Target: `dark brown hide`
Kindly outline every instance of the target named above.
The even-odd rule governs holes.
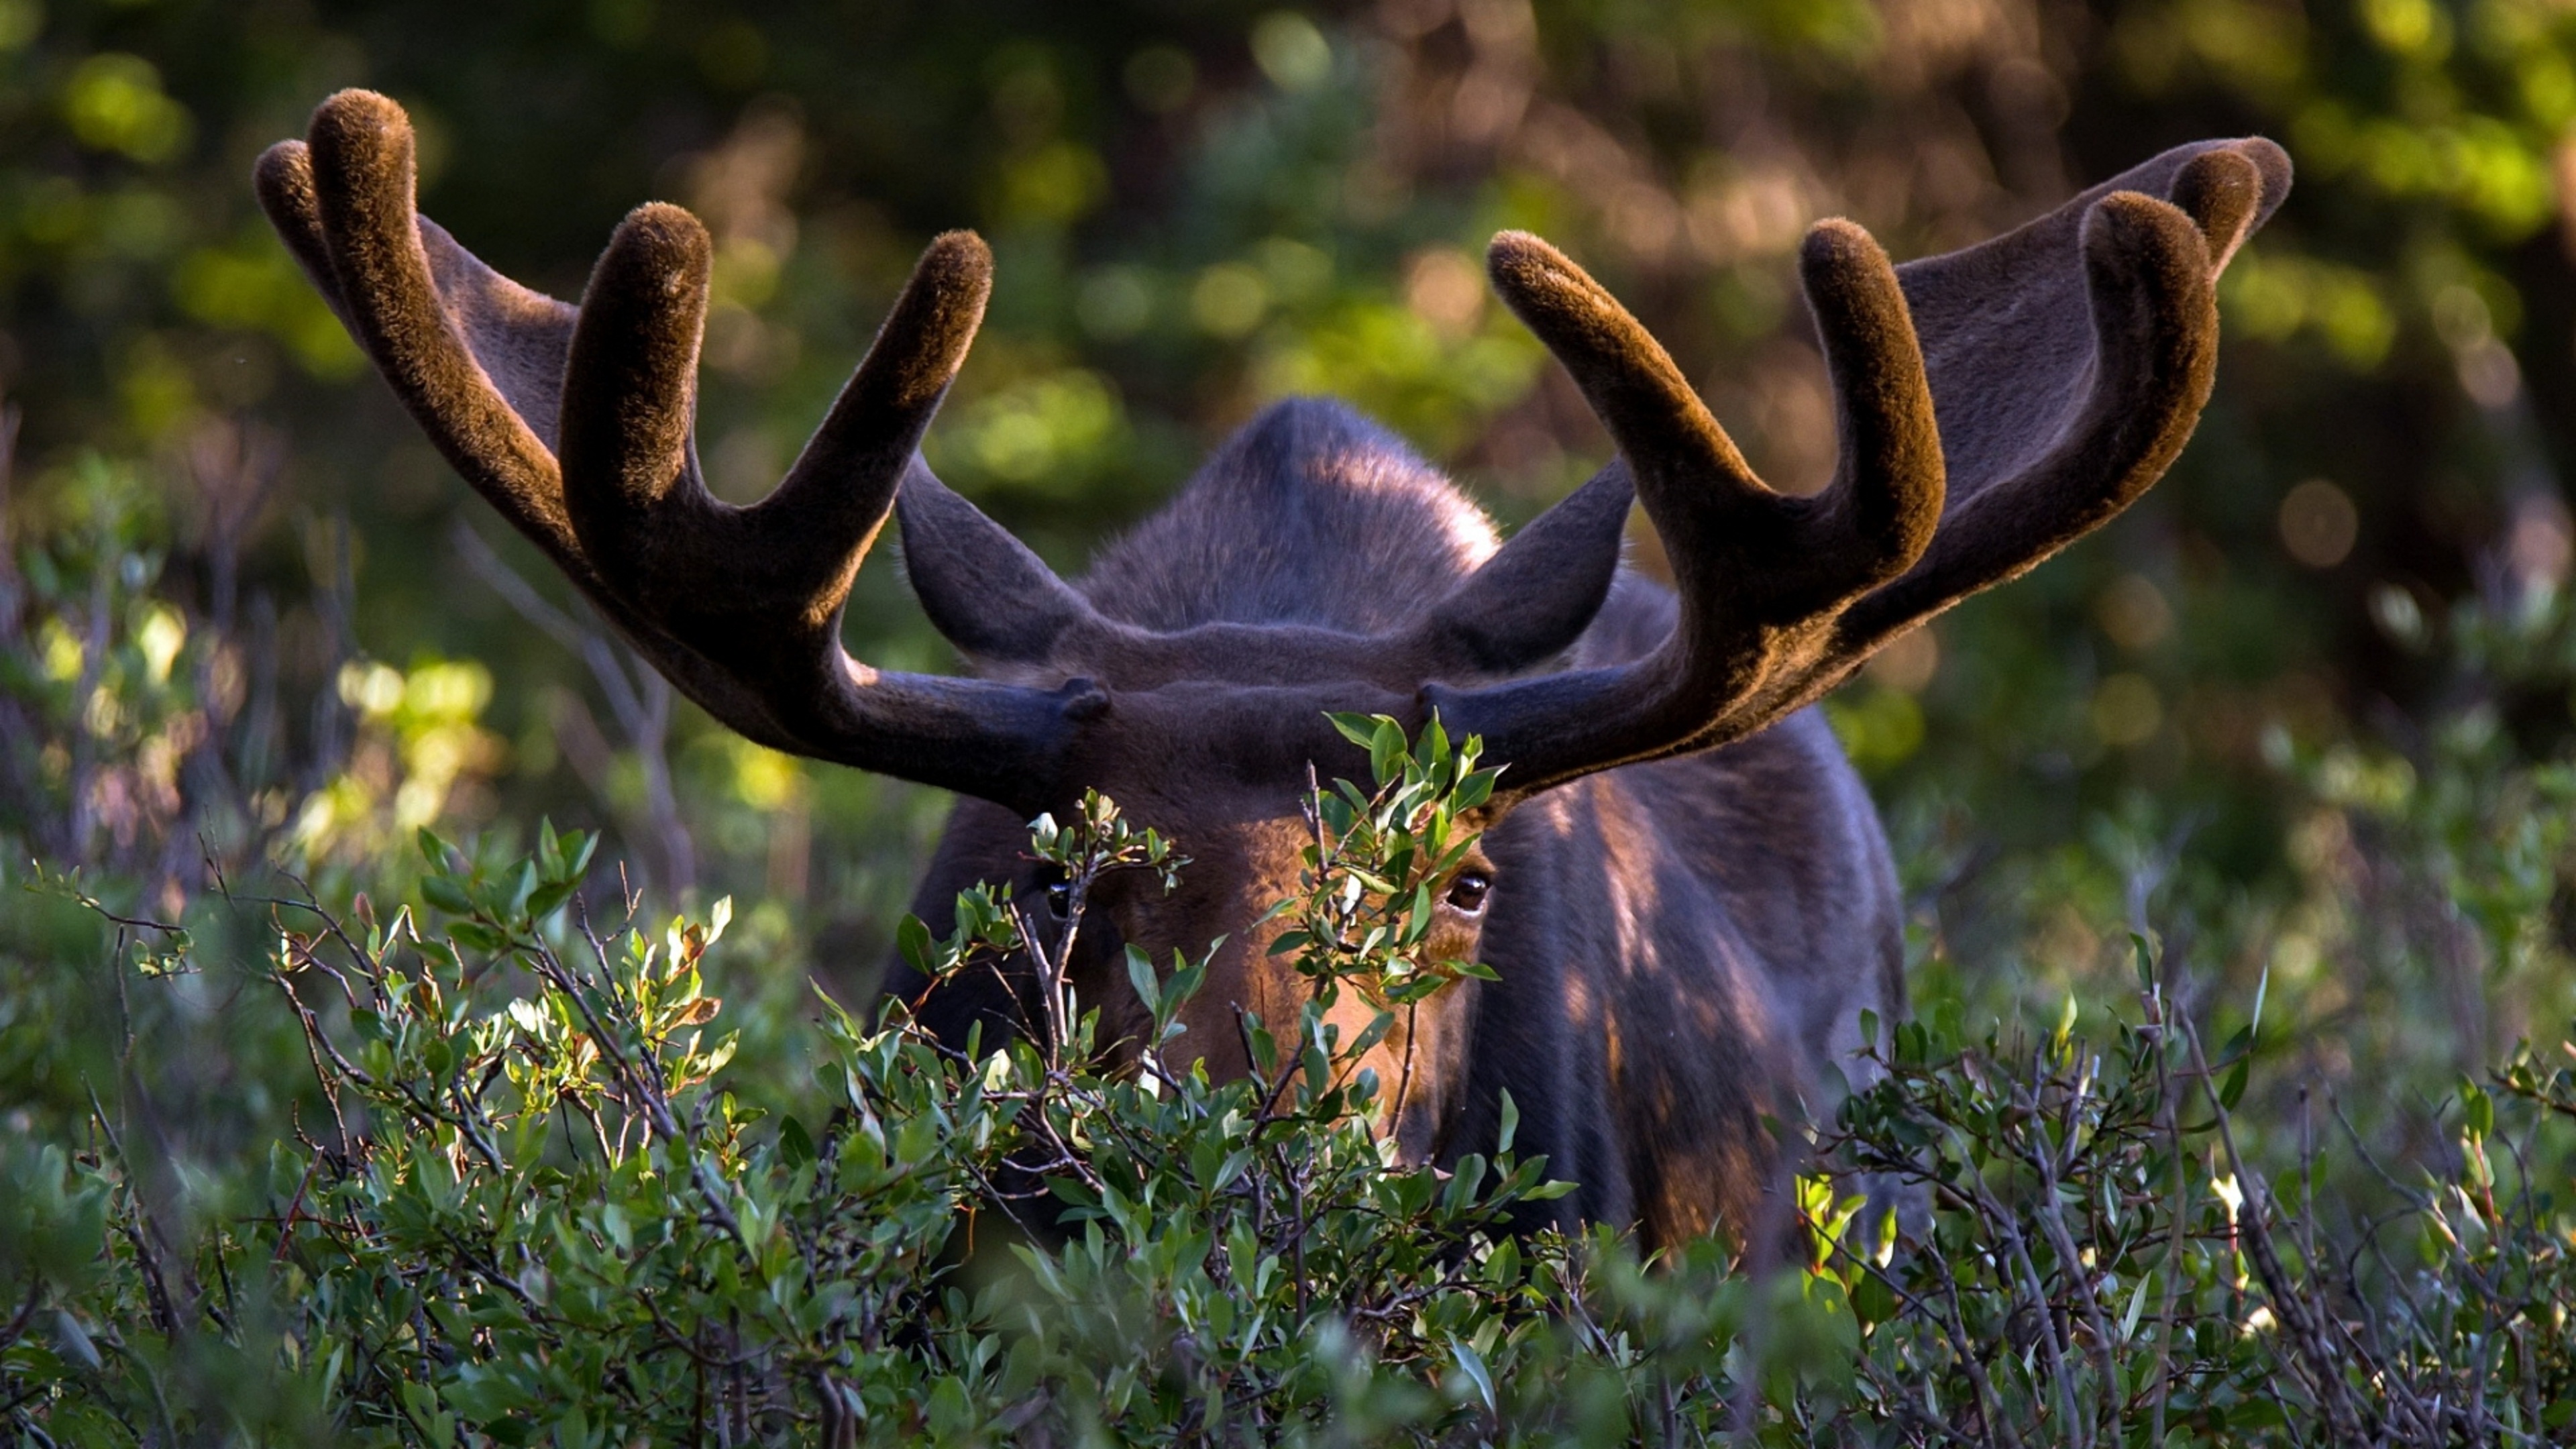
[[[933,477],[914,452],[980,321],[991,259],[971,234],[934,240],[855,376],[777,491],[745,509],[707,493],[690,443],[710,244],[686,211],[645,205],[617,230],[577,310],[499,278],[413,209],[411,128],[383,96],[343,91],[258,165],[260,199],[298,260],[450,462],[684,692],[760,743],[958,791],[961,800],[917,903],[944,930],[958,889],[988,879],[1045,898],[1021,857],[1026,819],[1098,788],[1195,858],[1171,895],[1129,876],[1102,886],[1075,967],[1077,988],[1128,1038],[1140,1017],[1119,950],[1216,952],[1184,1043],[1222,1073],[1245,1069],[1237,1011],[1291,1022],[1307,987],[1267,952],[1262,910],[1295,888],[1308,772],[1357,777],[1365,764],[1323,716],[1353,709],[1480,734],[1505,773],[1473,871],[1492,883],[1444,901],[1433,948],[1495,968],[1413,1012],[1370,1060],[1398,1101],[1387,1128],[1415,1161],[1489,1146],[1504,1089],[1521,1109],[1520,1144],[1579,1185],[1562,1218],[1637,1224],[1651,1245],[1752,1222],[1775,1161],[1765,1119],[1793,1120],[1852,1058],[1862,1011],[1901,1012],[1899,905],[1876,815],[1811,703],[1905,627],[2032,566],[2134,501],[2185,444],[2215,376],[2217,270],[2287,192],[2288,158],[2260,139],[2178,147],[1984,247],[1896,267],[1850,222],[1819,223],[1800,262],[1835,393],[1841,459],[1832,485],[1811,499],[1765,488],[1655,340],[1579,267],[1533,236],[1503,234],[1489,256],[1495,288],[1569,369],[1620,451],[1603,473],[1501,546],[1481,513],[1400,444],[1331,402],[1282,403],[1235,437],[1171,506],[1107,551],[1077,589]],[[978,667],[971,679],[879,672],[843,653],[839,628],[851,581],[890,511],[899,512],[913,587],[932,620]],[[943,1035],[1022,1020],[1007,983],[971,977],[930,992],[899,968],[892,981]],[[1674,562],[1673,592],[1619,573],[1619,538],[1633,497]]]

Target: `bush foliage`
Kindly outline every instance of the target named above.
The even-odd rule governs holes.
[[[1406,998],[1443,989],[1459,964],[1419,960],[1430,880],[1469,843],[1457,813],[1491,787],[1469,743],[1344,720],[1373,750],[1378,783],[1320,792],[1294,940],[1318,989],[1296,1022],[1246,1021],[1253,1075],[1212,1083],[1174,1021],[1205,963],[1128,960],[1155,1037],[1120,1070],[1052,952],[1036,947],[1041,1007],[1011,1040],[943,1046],[893,1002],[865,1017],[818,995],[797,1027],[799,1072],[744,1068],[717,994],[728,903],[703,920],[598,922],[583,883],[597,840],[542,827],[532,855],[474,854],[421,831],[422,870],[398,905],[232,897],[264,921],[265,1016],[285,1018],[308,1063],[285,1133],[220,1160],[163,1158],[131,1073],[63,1133],[0,1137],[0,1287],[18,1307],[0,1330],[0,1399],[13,1432],[39,1442],[197,1441],[406,1443],[1653,1442],[2088,1444],[2539,1442],[2576,1424],[2566,1163],[2576,1156],[2576,1070],[2526,1055],[2459,1097],[2446,1169],[2396,1169],[2370,1212],[2319,1195],[2321,1142],[2270,1174],[2238,1142],[2259,1021],[2209,1055],[2140,940],[2137,1009],[2032,1036],[1896,1022],[1836,1121],[1798,1130],[1805,1169],[1780,1183],[1778,1241],[1747,1256],[1709,1239],[1644,1262],[1618,1232],[1514,1234],[1509,1210],[1562,1191],[1534,1158],[1474,1156],[1445,1169],[1400,1164],[1371,1126],[1385,1086],[1356,1064]],[[1104,872],[1188,867],[1095,796],[1072,822],[1037,821],[1030,849],[1063,870],[1074,912]],[[234,971],[176,926],[116,916],[54,881],[114,929],[119,993],[179,993]],[[1031,943],[1013,899],[978,889],[943,942],[909,926],[905,946],[934,976],[986,969]],[[1325,1014],[1343,990],[1385,1002],[1373,1026],[1344,1041]]]

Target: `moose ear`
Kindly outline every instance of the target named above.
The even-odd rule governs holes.
[[[1624,461],[1615,459],[1592,479],[1517,532],[1475,572],[1443,598],[1412,632],[1414,645],[1428,655],[1430,677],[1499,676],[1524,671],[1573,646],[1601,607],[1619,566],[1624,529],[1634,497],[1634,485]]]
[[[1097,618],[1090,605],[1018,539],[944,484],[916,456],[902,483],[894,508],[902,530],[903,558],[915,595],[937,630],[970,658],[985,664],[1047,664],[1067,631]]]

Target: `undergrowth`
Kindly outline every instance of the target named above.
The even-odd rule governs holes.
[[[2320,1109],[2294,1162],[2248,1161],[2232,1119],[2256,1068],[2254,1026],[2209,1052],[2141,940],[2136,1005],[2028,1035],[1926,1019],[1882,1025],[1869,1084],[1802,1139],[1806,1172],[1779,1190],[1789,1251],[1752,1261],[1711,1239],[1644,1261],[1618,1232],[1511,1234],[1509,1210],[1564,1189],[1510,1146],[1438,1168],[1401,1166],[1373,1129],[1383,1086],[1357,1064],[1385,1022],[1346,1040],[1324,1017],[1353,976],[1439,991],[1458,964],[1423,960],[1414,891],[1464,839],[1458,808],[1490,785],[1473,745],[1351,721],[1374,741],[1375,785],[1327,792],[1337,849],[1311,854],[1295,912],[1317,996],[1297,1021],[1258,1023],[1252,1076],[1218,1083],[1192,1064],[1175,1022],[1205,963],[1129,960],[1156,1034],[1128,1070],[1111,1067],[1092,1012],[1041,949],[1042,1021],[1010,1040],[943,1046],[893,1006],[859,1014],[817,994],[785,1059],[747,1065],[720,995],[727,908],[657,926],[584,890],[594,839],[545,829],[524,859],[419,835],[420,873],[399,898],[227,897],[261,925],[253,970],[172,924],[114,914],[66,880],[37,883],[107,933],[120,1023],[115,1065],[84,1080],[85,1108],[0,1133],[0,1423],[28,1443],[324,1442],[451,1445],[814,1442],[2084,1444],[2553,1442],[2576,1428],[2566,1177],[2576,1086],[2564,1054],[2522,1053],[2450,1109],[2447,1166],[2379,1166]],[[232,1014],[298,1046],[305,1084],[271,1083],[266,1130],[179,1152],[150,1057],[189,1001],[256,983]],[[1187,868],[1097,797],[1032,836],[1080,898],[1104,873]],[[983,969],[1028,945],[1009,895],[975,891],[946,941],[910,926],[905,945],[934,974]],[[2319,1160],[2342,1152],[2380,1175],[2372,1202],[2318,1194]]]

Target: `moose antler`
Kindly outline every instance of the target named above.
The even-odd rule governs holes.
[[[1083,680],[1053,692],[986,681],[874,671],[843,651],[839,629],[850,586],[909,469],[927,476],[914,451],[977,331],[989,289],[990,255],[980,239],[960,231],[933,240],[862,363],[783,482],[760,504],[735,508],[706,490],[694,457],[695,372],[707,301],[711,249],[705,228],[681,207],[649,203],[625,218],[596,267],[578,309],[525,289],[492,271],[414,209],[414,141],[406,115],[391,99],[356,89],[335,94],[314,112],[307,142],[282,142],[261,156],[255,179],[263,206],[299,262],[424,429],[468,482],[559,566],[672,682],[725,723],[764,745],[1036,809],[1075,721],[1100,699]]]
[[[1495,289],[1566,367],[1613,439],[1672,561],[1680,604],[1676,627],[1656,649],[1629,663],[1460,690],[1434,683],[1424,695],[1456,731],[1481,734],[1517,795],[1617,765],[1705,749],[1741,738],[1825,693],[1892,637],[1969,594],[2016,576],[2119,513],[2162,474],[2188,438],[2212,387],[2217,336],[2214,278],[2239,243],[2276,208],[2290,184],[2289,158],[2271,142],[2253,139],[2180,147],[2084,194],[2048,216],[1978,247],[1896,268],[1859,226],[1832,219],[1810,231],[1800,265],[1832,379],[1841,448],[1835,480],[1813,499],[1776,494],[1758,480],[1663,349],[1611,295],[1548,244],[1520,232],[1498,236],[1488,256]]]

